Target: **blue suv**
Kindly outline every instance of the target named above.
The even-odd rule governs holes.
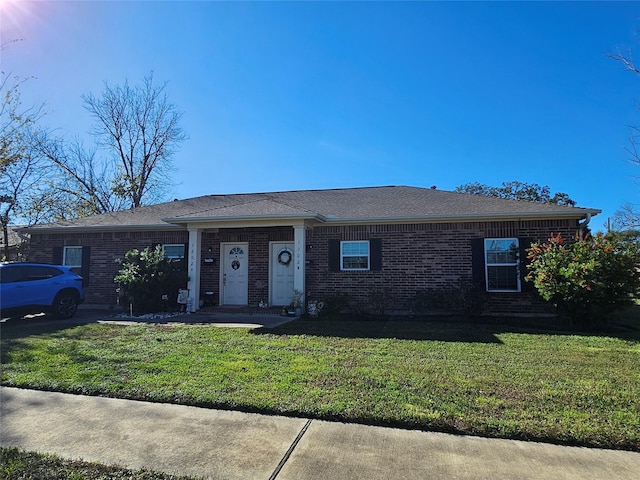
[[[48,311],[57,319],[70,319],[76,312],[79,304],[83,302],[85,297],[83,288],[82,277],[73,272],[69,267],[56,265],[32,263],[0,263],[0,309],[3,316],[8,315],[32,313]]]

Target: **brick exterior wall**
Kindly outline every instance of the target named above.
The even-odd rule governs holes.
[[[310,265],[307,270],[306,285],[307,294],[314,299],[319,299],[342,292],[350,294],[355,309],[369,310],[373,294],[380,302],[383,295],[387,310],[408,311],[410,303],[418,291],[426,289],[437,289],[463,281],[472,281],[472,240],[479,238],[526,238],[532,241],[546,241],[551,233],[560,233],[567,239],[575,237],[579,224],[574,220],[539,220],[533,221],[449,223],[347,226],[319,226],[308,232],[307,241],[307,261]],[[368,240],[373,238],[382,238],[382,269],[378,271],[330,271],[327,262],[329,240]],[[486,295],[485,313],[543,313],[549,308],[528,285],[522,284],[524,291],[515,293],[494,292]]]
[[[294,236],[292,227],[273,227],[269,228],[222,229],[215,233],[204,232],[202,238],[202,258],[211,258],[215,259],[214,263],[203,263],[201,269],[201,292],[214,291],[213,301],[216,305],[220,305],[220,243],[248,243],[249,247],[248,256],[249,260],[248,273],[248,304],[257,306],[261,300],[268,301],[269,283],[269,250],[270,242],[293,242]]]
[[[85,280],[85,303],[100,305],[114,305],[117,299],[116,286],[113,280],[119,269],[116,259],[123,258],[126,252],[135,248],[140,250],[158,244],[186,244],[188,240],[188,231],[146,232],[112,232],[68,234],[31,234],[28,261],[50,263],[54,262],[54,251],[56,247],[73,246],[91,247],[90,262],[90,273],[89,278]]]
[[[578,228],[577,220],[537,220],[529,221],[330,226],[322,225],[307,229],[306,261],[306,290],[309,298],[318,299],[338,293],[349,293],[356,309],[366,309],[372,292],[383,293],[389,299],[388,310],[406,311],[416,292],[428,288],[439,288],[472,278],[472,240],[480,238],[525,238],[535,241],[544,241],[552,233],[560,233],[566,238],[574,238]],[[55,248],[65,246],[91,246],[90,277],[86,288],[87,304],[114,305],[116,300],[114,277],[118,271],[117,258],[122,258],[125,252],[133,248],[139,249],[156,244],[188,244],[188,231],[172,231],[159,232],[114,232],[71,234],[31,234],[29,261],[53,262]],[[202,236],[201,299],[206,291],[214,291],[214,304],[219,304],[220,260],[220,244],[228,242],[247,242],[249,246],[248,287],[248,305],[255,305],[269,293],[269,241],[293,241],[293,227],[221,229],[216,232],[204,232]],[[362,271],[352,272],[330,271],[328,260],[329,240],[368,240],[375,238],[381,239],[382,253],[382,269],[378,271]],[[497,313],[529,313],[545,311],[545,306],[534,293],[525,289],[519,293],[492,293],[487,295],[486,312]],[[205,262],[206,258],[213,259],[212,263]]]

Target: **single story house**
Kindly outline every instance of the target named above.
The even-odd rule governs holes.
[[[485,311],[492,313],[523,313],[540,311],[542,304],[529,282],[524,282],[526,256],[524,249],[533,241],[546,241],[553,232],[572,239],[600,210],[512,200],[408,186],[385,186],[377,187],[292,191],[261,193],[209,195],[26,228],[31,236],[29,261],[62,263],[79,269],[85,278],[87,304],[114,305],[117,297],[114,277],[119,269],[117,262],[128,250],[162,244],[167,257],[187,259],[191,308],[195,312],[205,301],[218,305],[289,305],[296,290],[308,299],[320,299],[339,293],[348,293],[355,305],[367,305],[372,292],[382,292],[391,300],[388,310],[405,310],[419,290],[446,288],[465,280],[476,282],[486,294]]]

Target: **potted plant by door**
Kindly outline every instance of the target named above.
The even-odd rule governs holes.
[[[316,318],[324,307],[324,303],[321,301],[316,300],[312,300],[308,302],[307,308],[307,312],[312,318]]]
[[[298,290],[294,290],[294,292],[292,302],[293,311],[294,315],[299,316],[303,315],[302,314],[303,302],[302,303],[303,292],[302,292]]]

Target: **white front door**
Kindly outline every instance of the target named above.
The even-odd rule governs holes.
[[[248,305],[248,243],[229,243],[221,245],[222,273],[221,283],[222,301],[222,305]]]
[[[270,305],[281,306],[289,305],[293,299],[294,287],[294,243],[271,242],[270,263]]]

